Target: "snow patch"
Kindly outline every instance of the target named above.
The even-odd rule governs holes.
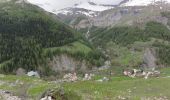
[[[89,17],[94,17],[98,15],[98,12],[89,10],[83,9],[80,10],[80,9],[76,11],[72,10],[77,8],[67,8],[65,9],[60,10],[52,13],[55,13],[57,16],[58,14],[71,15],[76,14],[77,15],[81,14]]]
[[[96,5],[92,5],[87,2],[80,4],[74,7],[77,8],[83,8],[88,10],[97,11],[102,11],[107,10],[113,8],[113,7],[106,6],[102,6],[98,4]]]
[[[123,6],[146,6],[154,3],[154,0],[129,0],[128,2],[122,5]],[[155,0],[155,3],[163,1],[161,2],[165,3],[170,3],[170,0]]]

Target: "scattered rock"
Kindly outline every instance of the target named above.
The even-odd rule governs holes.
[[[0,98],[1,96],[0,100],[2,97],[2,100],[20,100],[22,99],[16,96],[13,96],[11,92],[7,91],[4,91],[0,90]]]
[[[118,100],[125,100],[128,99],[122,96],[118,96]]]
[[[156,71],[154,70],[150,71],[146,71],[146,72],[142,70],[138,69],[140,70],[136,69],[132,69],[134,70],[124,70],[123,73],[125,76],[132,77],[132,78],[139,77],[145,77],[143,78],[148,79],[148,77],[159,77],[160,75],[160,71]]]
[[[27,76],[40,78],[40,76],[37,71],[31,71],[27,73]]]
[[[111,62],[109,61],[105,61],[105,62],[104,66],[99,67],[99,70],[107,70],[107,69],[111,68]]]
[[[142,100],[169,100],[169,98],[165,96],[160,96],[162,97],[144,97],[140,99]]]
[[[109,81],[109,78],[105,77],[103,77],[103,81]]]
[[[25,75],[26,73],[25,69],[21,68],[18,68],[16,72],[16,75],[21,76]]]
[[[144,78],[147,79],[149,78],[147,77],[159,77],[160,76],[160,72],[158,71],[154,71],[150,72],[147,72]]]
[[[70,82],[74,82],[78,80],[77,74],[76,73],[70,74],[72,73],[67,73],[69,74],[64,75],[63,79],[65,80],[63,81]]]
[[[109,81],[109,78],[105,77],[104,77],[101,79],[95,81],[100,82],[105,82]]]
[[[107,65],[99,67],[99,70],[105,70],[110,68],[110,66],[105,66]]]
[[[123,75],[128,76],[132,75],[132,70],[123,70]]]
[[[83,79],[84,80],[91,80],[94,75],[95,74],[88,74],[86,73]]]
[[[52,97],[50,96],[44,96],[46,97],[39,99],[42,100],[52,100]]]

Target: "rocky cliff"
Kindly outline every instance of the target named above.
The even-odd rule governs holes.
[[[85,72],[90,69],[90,65],[86,62],[88,61],[83,60],[79,60],[65,54],[60,54],[62,55],[54,56],[51,61],[49,58],[49,62],[48,64],[51,68],[52,70],[59,73],[66,72],[77,72],[77,71],[81,72]]]

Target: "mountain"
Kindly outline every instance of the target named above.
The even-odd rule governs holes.
[[[169,45],[169,13],[168,13],[169,4],[160,4],[155,6],[151,5],[145,6],[115,6],[114,4],[114,9],[111,9],[103,11],[95,11],[89,10],[82,8],[67,8],[58,11],[64,12],[64,10],[66,14],[58,13],[58,16],[52,13],[44,11],[44,10],[36,6],[31,4],[27,1],[21,1],[16,0],[8,1],[5,0],[0,3],[1,10],[0,11],[0,39],[1,37],[0,51],[1,55],[0,60],[0,64],[1,70],[7,72],[11,72],[15,71],[20,67],[21,67],[28,71],[31,70],[38,70],[43,72],[47,69],[53,71],[49,73],[60,73],[64,70],[65,71],[72,71],[79,70],[84,71],[89,68],[92,68],[97,66],[101,66],[106,59],[111,61],[113,65],[128,66],[139,66],[146,63],[146,67],[151,63],[151,65],[156,65],[156,63],[150,62],[148,60],[149,56],[143,56],[148,54],[154,59],[158,59],[159,65],[167,65],[170,63],[166,61],[170,57],[165,58],[161,58],[164,54],[162,51],[166,49],[169,50],[169,47],[163,42],[167,42]],[[113,6],[106,3],[88,2],[92,6],[103,4],[99,6]],[[143,49],[135,45],[138,45],[138,43],[142,45],[148,44],[143,47],[149,49]],[[124,1],[117,3],[122,5],[129,2],[127,1]],[[157,51],[156,47],[162,50],[161,51]],[[75,5],[76,6],[82,4],[82,3]],[[161,28],[161,31],[156,29]],[[161,44],[156,46],[155,44]],[[138,58],[138,61],[134,60]],[[116,53],[111,52],[115,51]],[[139,49],[139,51],[135,51]],[[123,54],[120,52],[124,52]],[[63,21],[64,23],[60,22]],[[65,25],[68,24],[69,26]]]
[[[55,73],[65,71],[75,71],[83,69],[88,69],[88,66],[97,66],[101,63],[99,59],[102,59],[100,53],[95,50],[78,32],[56,19],[56,16],[54,19],[54,15],[48,13],[36,6],[30,4],[24,1],[13,0],[11,1],[5,1],[0,3],[0,72],[10,73],[15,72],[18,68],[22,68],[27,71],[34,70],[40,71],[43,74]]]
[[[170,3],[170,0],[113,0],[115,1],[107,0],[77,0],[69,1],[65,0],[61,2],[58,0],[29,0],[27,1],[33,4],[37,5],[49,12],[51,12],[55,14],[61,13],[61,9],[65,14],[65,10],[64,12],[63,9],[67,9],[66,10],[70,8],[72,9],[73,8],[80,8],[92,11],[102,11],[114,8],[114,7],[125,6],[146,6],[152,4],[166,3]]]
[[[170,30],[164,25],[160,23],[156,22],[147,22],[142,28],[137,26],[118,26],[110,28],[95,28],[95,27],[89,32],[90,36],[89,38],[94,45],[98,48],[104,52],[104,54],[108,56],[111,61],[113,67],[114,66],[119,66],[134,67],[138,67],[152,69],[159,67],[165,67],[170,65],[170,63],[168,59],[170,59],[170,55],[166,53],[170,51]]]
[[[170,3],[170,0],[130,0],[121,5],[122,6],[145,6],[153,4],[155,4],[164,3],[162,4]]]
[[[98,12],[99,12],[109,9],[114,8],[115,4],[116,6],[118,2],[118,0],[113,2],[108,1],[110,0],[103,1],[105,0],[102,1],[98,0],[76,0],[70,1],[64,0],[66,1],[61,2],[58,0],[42,0],[44,1],[36,0],[29,0],[27,1],[38,6],[44,9],[49,12],[56,14],[56,15],[69,16],[71,17],[76,15],[80,16],[79,15],[90,17],[92,17],[97,16]],[[110,4],[111,3],[111,6]]]
[[[61,2],[55,1],[55,2],[51,0],[45,1],[32,0],[28,0],[29,2],[39,6],[50,12],[54,13],[55,14],[64,22],[74,28],[80,29],[81,28],[88,28],[92,26],[103,27],[113,26],[123,24],[127,25],[132,25],[132,24],[137,22],[140,20],[156,20],[160,22],[160,19],[164,21],[161,22],[165,22],[166,19],[162,18],[160,14],[158,14],[162,10],[168,9],[169,5],[169,0],[142,0],[117,0],[113,1],[105,0],[79,0],[67,3],[69,5],[65,6],[62,4],[63,5],[61,10],[57,5],[61,4],[59,3]],[[150,11],[152,12],[154,11],[156,13],[150,13]],[[151,6],[154,4],[156,6]],[[152,11],[148,9],[152,9],[153,11]],[[157,13],[158,15],[154,15]],[[63,3],[65,2],[64,0]]]
[[[111,1],[109,0],[74,0],[70,1],[66,0],[62,1],[62,2],[58,0],[42,0],[44,1],[40,0],[29,0],[27,1],[31,3],[39,6],[50,12],[56,11],[66,8],[70,7],[73,8],[83,8],[88,10],[97,11],[101,11],[106,10],[111,8],[115,5],[117,5],[122,1],[118,0]]]
[[[169,24],[168,18],[162,15],[162,12],[168,12],[170,7],[170,1],[168,0],[120,0],[111,4],[109,1],[102,1],[100,3],[96,0],[91,1],[85,1],[77,3],[72,6],[67,7],[61,10],[58,10],[57,14],[61,20],[70,26],[78,30],[86,36],[92,44],[93,43],[98,49],[102,49],[101,51],[112,60],[113,65],[126,66],[161,66],[161,64],[166,66],[169,62],[164,60],[170,57],[160,59],[164,53],[159,52],[154,48],[158,48],[162,50],[166,47],[164,43],[158,43],[155,41],[169,41],[165,37],[169,38],[169,27],[168,22]],[[148,49],[141,49],[138,51],[133,50],[137,48],[137,43],[142,45],[146,44],[148,45],[143,47]],[[153,59],[157,59],[158,64],[149,61],[149,57],[153,57]],[[100,9],[96,10],[97,6],[108,7],[108,9]],[[162,26],[162,32],[155,29]],[[145,36],[144,32],[150,36]],[[160,46],[155,46],[155,44],[160,44]],[[160,32],[163,36],[158,35]],[[94,9],[90,9],[92,5]],[[85,4],[87,6],[81,6]],[[148,54],[149,56],[144,56]],[[115,51],[116,53],[111,52]],[[123,52],[123,54],[120,53]],[[132,55],[133,52],[133,57]]]
[[[170,35],[170,4],[157,2],[152,5],[150,0],[122,0],[66,0],[61,1],[57,0],[30,0],[29,2],[25,0],[0,0],[0,100],[42,100],[46,99],[61,100],[130,100],[170,100],[170,85],[167,83],[170,83]]]

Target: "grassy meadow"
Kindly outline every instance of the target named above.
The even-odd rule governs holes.
[[[161,100],[169,100],[170,98],[170,76],[170,68],[165,68],[161,70],[162,75],[158,78],[150,78],[146,80],[142,78],[131,78],[119,75],[110,76],[106,76],[111,79],[107,82],[98,82],[97,80],[107,75],[96,75],[92,80],[88,81],[82,81],[61,83],[57,83],[45,81],[37,78],[28,77],[26,76],[0,75],[0,90],[5,90],[10,91],[16,95],[19,96],[24,96],[28,98],[30,99],[28,100],[38,100],[44,92],[50,89],[57,89],[62,88],[70,94],[67,95],[71,98],[67,100]],[[72,93],[74,93],[80,97],[78,99],[75,95],[75,99]]]

